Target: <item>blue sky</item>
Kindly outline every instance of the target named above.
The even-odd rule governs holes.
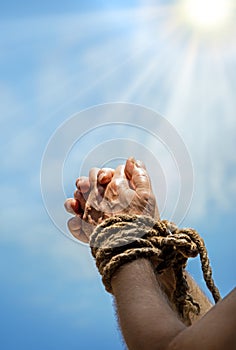
[[[1,285],[0,291],[1,309],[1,348],[5,350],[20,349],[103,349],[123,349],[113,310],[111,297],[105,293],[87,247],[75,243],[60,232],[48,215],[43,202],[40,186],[41,161],[48,141],[57,128],[73,115],[98,104],[114,102],[126,102],[144,106],[164,116],[173,126],[184,142],[191,156],[194,172],[194,192],[190,209],[182,225],[195,227],[203,236],[209,251],[215,279],[223,296],[235,286],[235,238],[236,158],[235,154],[236,110],[236,46],[235,41],[236,21],[231,18],[217,34],[198,31],[177,15],[176,7],[181,1],[87,1],[16,1],[0,2],[0,51],[1,195],[1,212],[0,257]],[[70,197],[73,193],[75,176],[87,154],[95,145],[104,143],[109,139],[111,130],[104,129],[102,133],[92,134],[72,148],[65,163],[63,191]],[[175,186],[174,166],[168,163],[168,155],[149,138],[145,137],[142,142],[159,160],[171,193]],[[189,269],[205,291],[198,260],[189,262]],[[131,140],[143,138],[127,129],[117,131],[116,137],[120,137],[120,133]],[[78,117],[78,136],[84,126],[84,113]],[[97,122],[94,116],[88,120],[92,129]],[[57,203],[59,217],[63,210],[63,203]],[[53,183],[54,171],[50,175]]]

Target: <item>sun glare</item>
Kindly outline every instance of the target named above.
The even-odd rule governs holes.
[[[193,25],[201,29],[211,29],[218,28],[224,25],[230,17],[232,9],[230,0],[186,0],[183,2],[184,8],[184,15],[187,20]]]

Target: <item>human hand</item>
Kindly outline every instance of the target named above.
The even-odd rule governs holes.
[[[66,209],[71,213],[76,214],[76,216],[68,221],[68,227],[73,236],[84,242],[88,242],[94,227],[105,219],[114,215],[125,214],[148,215],[158,220],[159,214],[154,194],[153,193],[149,176],[143,163],[132,158],[129,158],[125,165],[118,166],[116,170],[92,168],[89,174],[89,178],[79,178],[76,183],[78,189],[74,194],[75,199],[68,199],[65,204]]]
[[[72,235],[77,239],[85,243],[89,243],[89,236],[92,231],[94,227],[89,224],[83,219],[86,202],[90,194],[91,190],[91,186],[89,177],[78,177],[75,184],[77,188],[74,193],[74,198],[68,198],[65,202],[65,208],[69,213],[74,215],[67,223],[69,229]],[[111,180],[114,174],[114,170],[109,168],[102,168],[102,175],[103,173],[102,179],[97,181],[97,186],[99,201],[103,196],[107,185]],[[97,169],[93,171],[97,171],[101,170],[97,168]]]
[[[67,199],[65,203],[65,207],[68,212],[75,216],[68,221],[68,227],[72,235],[77,239],[85,243],[89,243],[89,238],[94,228],[105,219],[112,216],[124,213],[140,215],[148,215],[152,217],[156,220],[160,219],[158,209],[154,195],[152,191],[150,179],[146,169],[143,163],[132,158],[129,158],[125,165],[118,166],[116,170],[104,168],[93,168],[90,170],[89,177],[81,177],[76,180],[76,190],[74,194],[74,198]],[[163,289],[170,300],[174,291],[175,279],[172,269],[166,269],[163,274],[158,277]],[[152,258],[152,262],[154,266],[158,263]]]

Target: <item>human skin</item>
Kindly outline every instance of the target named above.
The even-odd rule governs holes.
[[[142,162],[129,157],[125,165],[119,167],[115,170],[108,168],[99,169],[97,168],[90,169],[89,177],[81,177],[76,180],[76,190],[74,194],[74,198],[69,198],[65,203],[66,210],[75,216],[68,221],[69,229],[73,236],[84,243],[89,243],[89,237],[95,226],[107,217],[122,213],[137,214],[144,214],[149,215],[158,221],[160,218],[157,203],[152,191],[151,182],[145,166]],[[204,294],[192,278],[185,271],[185,274],[190,290],[192,297],[200,304],[200,315],[191,315],[191,321],[194,322],[211,308],[212,305],[209,300]],[[158,278],[162,289],[168,298],[171,306],[175,308],[173,300],[173,293],[175,289],[175,276],[172,269],[168,268]],[[154,266],[156,262],[152,259]]]
[[[235,292],[209,311],[204,317],[199,319],[204,313],[211,308],[211,304],[191,278],[187,276],[193,298],[200,303],[201,309],[198,322],[187,328],[179,319],[171,304],[171,297],[175,282],[171,269],[164,275],[155,275],[153,263],[146,259],[139,259],[121,267],[113,277],[111,283],[117,306],[118,314],[122,332],[129,349],[192,349],[202,347],[202,349],[222,349],[223,343],[227,343],[227,349],[231,349],[234,341],[232,327],[235,317],[233,318],[231,308],[235,311]],[[65,205],[68,211],[76,215],[69,221],[68,226],[74,236],[84,242],[88,242],[93,227],[107,217],[128,212],[139,215],[149,215],[159,220],[159,215],[155,199],[152,192],[150,179],[143,164],[131,158],[127,161],[125,166],[118,167],[114,172],[110,169],[104,169],[100,170],[95,168],[90,171],[89,178],[78,179],[74,199],[68,199]],[[220,332],[220,328],[224,329],[223,325],[228,318],[231,322],[227,332]],[[213,317],[218,317],[215,328],[211,326],[215,318]],[[214,344],[213,335],[218,339]],[[206,334],[210,337],[209,343]],[[208,329],[212,332],[209,336]],[[85,227],[82,222],[86,222]],[[218,333],[214,335],[216,329]]]
[[[220,350],[225,349],[230,350],[234,350],[236,345],[235,325],[236,323],[236,288],[225,298],[212,308],[199,320],[188,327],[183,324],[178,318],[176,314],[171,308],[160,286],[160,282],[154,273],[152,264],[146,259],[140,259],[132,262],[121,267],[111,281],[117,307],[120,326],[125,340],[129,350],[200,350]]]

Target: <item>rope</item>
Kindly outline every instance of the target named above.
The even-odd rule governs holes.
[[[95,259],[97,268],[102,276],[102,280],[106,290],[112,294],[111,280],[113,276],[122,265],[139,258],[149,258],[154,257],[157,262],[156,273],[160,274],[166,269],[172,267],[175,275],[176,283],[174,294],[174,303],[178,313],[185,320],[191,323],[189,313],[199,314],[200,310],[199,304],[194,301],[189,291],[189,287],[184,272],[188,259],[200,255],[201,265],[204,279],[208,288],[212,294],[215,302],[217,302],[221,299],[219,291],[215,285],[212,276],[212,272],[206,248],[203,240],[195,230],[190,228],[180,229],[173,223],[166,220],[156,221],[150,217],[146,216],[130,215],[123,214],[112,217],[105,220],[99,225],[95,229],[90,239],[91,252]]]

